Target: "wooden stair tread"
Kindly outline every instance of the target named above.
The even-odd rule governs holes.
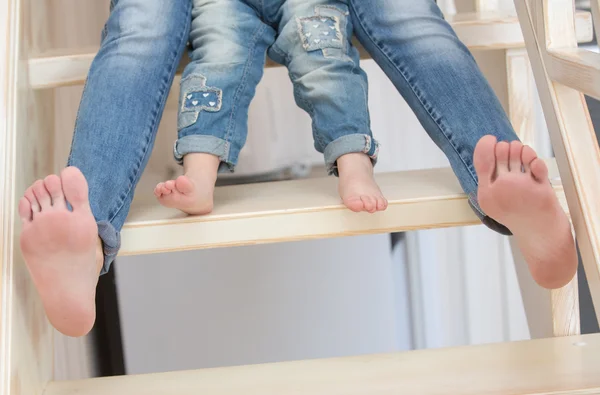
[[[176,210],[163,207],[154,202],[134,204],[122,232],[122,255],[127,255],[267,243],[374,233],[380,233],[479,224],[478,219],[467,204],[467,198],[450,168],[379,174],[376,179],[389,202],[388,210],[374,214],[349,212],[341,203],[337,190],[337,181],[331,177],[221,187],[216,189],[215,198],[216,205],[212,214],[205,216],[188,216]],[[565,202],[562,186],[558,183],[555,187],[561,201]],[[553,160],[548,163],[553,176],[558,174]]]
[[[473,50],[525,47],[524,41],[518,19],[515,15],[495,12],[485,13],[465,13],[446,17],[466,46]],[[74,51],[56,51],[45,53],[29,61],[30,85],[35,89],[49,88],[79,84],[84,82],[91,63],[96,53],[97,48]],[[580,42],[590,41],[593,36],[593,31],[590,12],[577,12],[576,21],[577,37]],[[363,58],[368,57],[365,51],[358,45]],[[268,66],[277,66],[273,63],[269,62]]]
[[[302,394],[319,395],[347,394],[358,395],[387,395],[408,394],[431,395],[447,394],[458,395],[501,395],[600,394],[600,334],[444,349],[424,350],[400,353],[290,362],[246,366],[95,379],[69,382],[53,382],[48,385],[44,395],[195,395],[200,394],[223,395],[256,394],[267,395]]]

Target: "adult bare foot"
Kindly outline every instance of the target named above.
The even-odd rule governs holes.
[[[534,280],[543,287],[552,289],[564,286],[573,278],[577,268],[577,255],[569,221],[560,205],[548,179],[548,170],[544,162],[538,158],[533,149],[518,142],[497,142],[494,136],[485,136],[477,144],[474,155],[474,163],[479,179],[478,200],[482,209],[486,214],[511,230],[524,256]]]
[[[95,292],[99,274],[103,261],[103,255],[96,222],[92,214],[88,200],[88,186],[83,174],[76,168],[71,167],[64,169],[60,176],[52,175],[37,181],[25,192],[25,196],[19,201],[19,212],[23,225],[20,241],[21,247],[26,263],[50,321],[57,330],[68,336],[83,336],[90,331],[95,320]],[[72,211],[68,210],[66,200],[72,205]]]
[[[345,206],[355,212],[366,211],[372,213],[387,209],[388,203],[374,179],[372,162],[366,154],[360,153],[349,153],[338,158],[337,163],[339,174],[339,193]]]
[[[220,159],[214,155],[201,153],[188,154],[184,158],[184,169],[185,175],[179,177],[175,180],[171,180],[158,184],[153,192],[162,205],[171,208],[175,208],[192,215],[204,215],[210,213],[213,208],[214,191],[217,178],[218,169],[220,164]]]

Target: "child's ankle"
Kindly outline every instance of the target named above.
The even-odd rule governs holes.
[[[220,163],[220,158],[214,155],[205,153],[191,153],[184,156],[184,174],[189,177],[194,178],[200,176],[205,176],[209,175],[216,179]]]
[[[340,172],[345,171],[343,170],[347,169],[351,171],[358,168],[363,169],[368,169],[373,170],[373,165],[371,159],[367,154],[360,152],[357,153],[351,153],[343,155],[337,159],[337,165]]]

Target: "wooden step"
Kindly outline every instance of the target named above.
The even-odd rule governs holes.
[[[273,395],[299,394],[322,395],[348,394],[357,395],[438,395],[442,394],[461,395],[583,395],[600,394],[600,334],[458,348],[415,351],[402,353],[304,361],[166,373],[50,383],[44,395],[193,395],[201,394],[220,395],[238,395],[242,394]]]
[[[387,211],[374,214],[351,212],[342,205],[337,190],[337,181],[332,177],[231,186],[217,188],[215,195],[216,206],[213,213],[207,216],[187,216],[175,210],[165,208],[155,203],[152,196],[142,196],[146,202],[134,204],[122,232],[122,244],[121,255],[132,255],[220,247],[226,247],[298,240],[458,226],[478,224],[478,219],[468,205],[467,198],[451,170],[447,168],[382,174],[377,175],[377,180],[389,203]],[[566,211],[566,204],[562,187],[558,181],[553,185]],[[552,177],[556,177],[558,173],[554,161],[548,161]]]
[[[457,34],[467,47],[473,50],[502,49],[525,46],[520,26],[516,16],[494,12],[495,13],[466,13],[447,17]],[[87,50],[45,53],[33,58],[29,62],[30,83],[34,89],[52,88],[83,83],[98,48],[93,48]],[[578,12],[576,19],[576,25],[579,42],[586,42],[591,40],[593,36],[593,31],[590,12]],[[364,50],[360,47],[363,58],[368,56]],[[276,65],[269,62],[269,66]]]

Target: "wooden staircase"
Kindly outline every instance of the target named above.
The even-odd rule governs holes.
[[[576,282],[551,293],[533,285],[515,248],[519,279],[532,337],[563,336],[548,339],[483,346],[409,352],[400,354],[356,357],[67,382],[52,382],[53,347],[51,331],[18,249],[19,223],[15,205],[28,184],[52,171],[52,158],[47,148],[55,137],[50,123],[54,88],[83,83],[96,50],[54,54],[37,44],[31,28],[34,0],[6,0],[0,4],[0,24],[4,39],[0,41],[0,247],[2,270],[0,277],[0,395],[151,394],[159,395],[208,393],[215,394],[259,393],[264,394],[441,394],[600,394],[600,335],[579,336]],[[554,187],[566,211],[570,212],[598,314],[600,297],[600,152],[581,91],[600,99],[600,55],[576,49],[576,43],[592,39],[592,15],[572,10],[572,0],[515,0],[517,14],[495,11],[492,1],[478,0],[473,10],[447,16],[463,42],[471,49],[505,51],[509,116],[523,141],[530,141],[531,93],[522,81],[532,75],[527,63],[530,58],[557,160],[549,159]],[[207,217],[188,217],[144,201],[135,203],[122,233],[122,255],[130,255],[374,233],[468,225],[479,223],[449,168],[382,174],[378,180],[391,205],[385,213],[357,215],[344,210],[331,183],[317,178],[260,185],[243,185],[218,188],[216,200],[226,202]],[[595,20],[600,20],[597,0],[592,0]]]

